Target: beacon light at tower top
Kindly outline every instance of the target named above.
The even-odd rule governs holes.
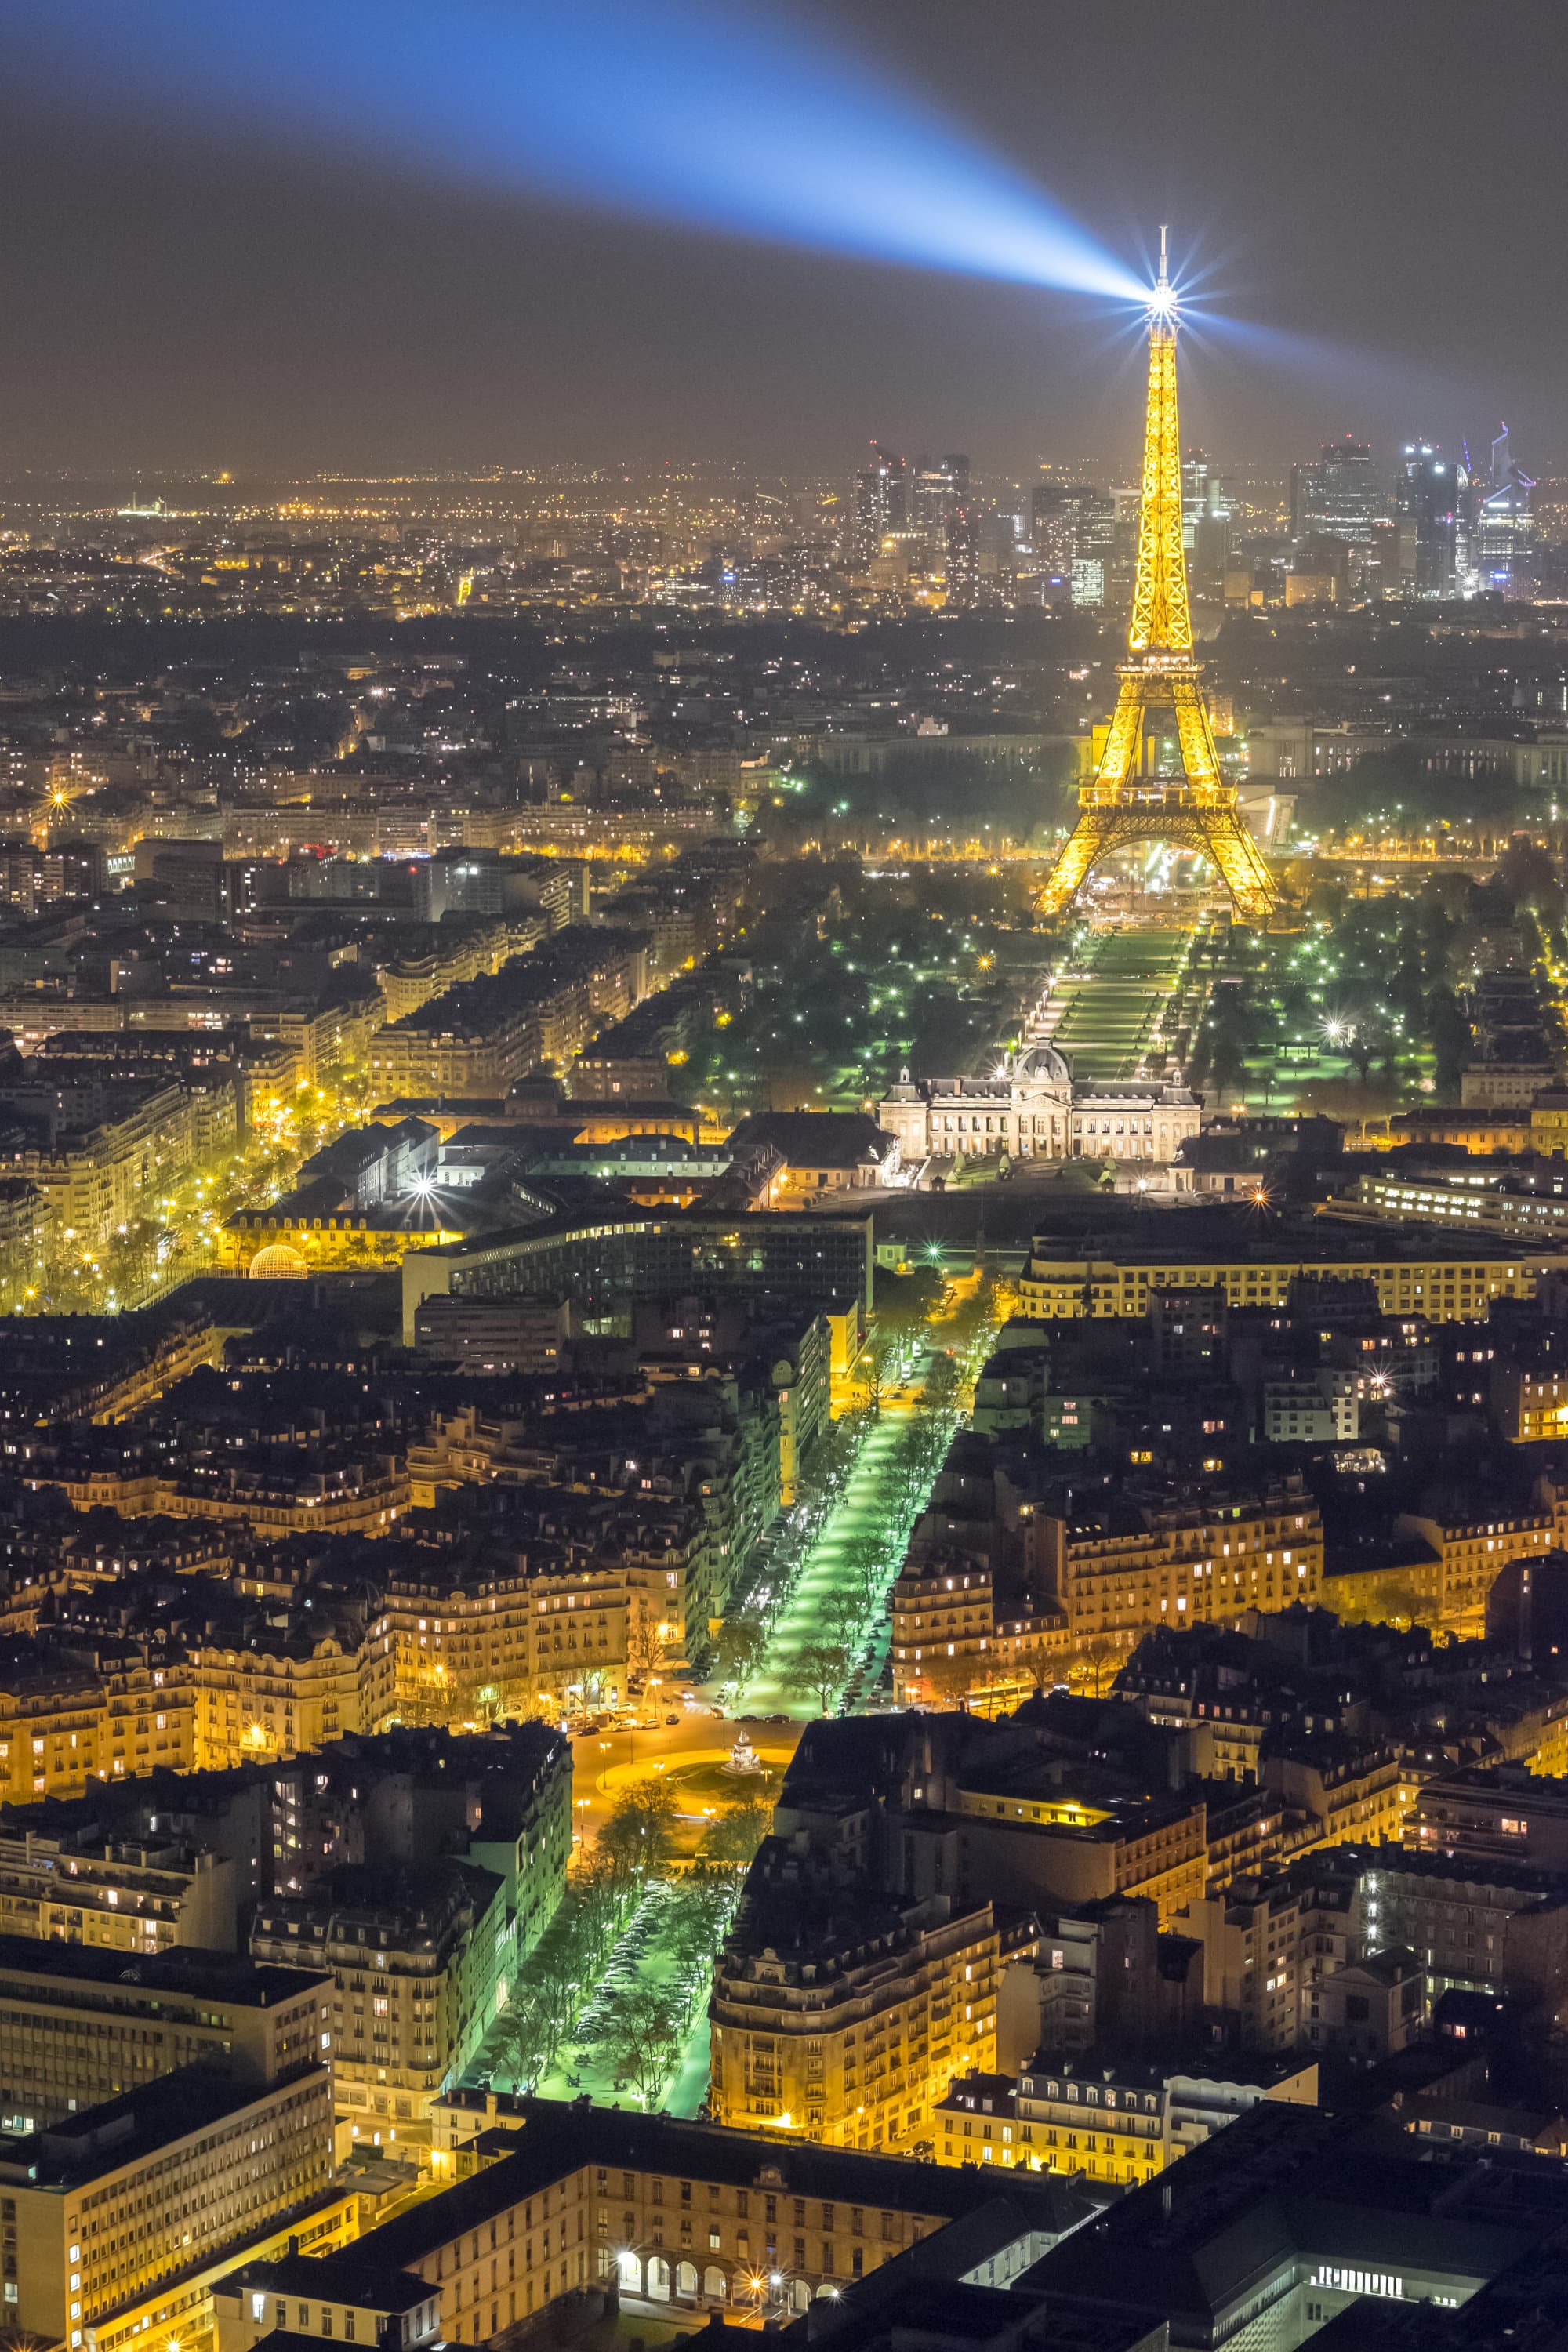
[[[1159,275],[1148,296],[1147,310],[1152,321],[1173,323],[1177,313],[1179,299],[1176,289],[1170,283],[1168,268],[1167,228],[1163,225],[1161,230]]]

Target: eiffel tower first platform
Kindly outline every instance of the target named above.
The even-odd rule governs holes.
[[[1237,917],[1264,919],[1278,903],[1275,884],[1260,852],[1237,814],[1237,792],[1221,777],[1194,646],[1184,558],[1176,373],[1177,302],[1166,271],[1165,234],[1162,229],[1160,276],[1149,305],[1149,368],[1136,580],[1127,660],[1119,667],[1120,691],[1101,757],[1092,779],[1081,787],[1079,818],[1037,899],[1037,914],[1048,919],[1068,908],[1089,874],[1106,856],[1140,841],[1161,840],[1205,855],[1223,878]],[[1155,738],[1150,721],[1172,713],[1179,745],[1180,772],[1150,772],[1148,767]]]

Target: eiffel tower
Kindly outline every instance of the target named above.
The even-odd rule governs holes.
[[[1120,690],[1103,751],[1092,779],[1079,789],[1080,814],[1037,899],[1037,912],[1047,919],[1067,909],[1093,867],[1109,855],[1139,841],[1163,840],[1205,855],[1224,880],[1237,915],[1250,921],[1267,918],[1278,902],[1274,881],[1258,847],[1237,814],[1236,789],[1222,779],[1195,659],[1184,562],[1176,375],[1177,299],[1168,280],[1165,232],[1162,227],[1160,276],[1149,303],[1149,369],[1136,581],[1127,660],[1119,667]],[[1151,714],[1172,712],[1179,744],[1180,772],[1171,774],[1150,766],[1154,746]]]

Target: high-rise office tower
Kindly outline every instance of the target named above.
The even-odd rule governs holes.
[[[1183,460],[1183,533],[1194,593],[1201,596],[1222,596],[1231,504],[1226,484],[1204,450],[1194,447]]]
[[[885,536],[906,528],[909,522],[909,467],[905,459],[873,441],[871,462],[856,473],[852,517],[852,556],[858,564],[868,562],[879,551]]]
[[[1530,496],[1535,485],[1511,457],[1507,424],[1491,444],[1489,482],[1477,501],[1470,557],[1479,588],[1507,594],[1524,593],[1533,584],[1536,541]]]
[[[1232,510],[1224,480],[1203,449],[1193,447],[1182,461],[1184,541],[1189,554],[1194,547],[1198,527],[1205,522],[1223,521]]]
[[[946,576],[948,605],[971,605],[976,598],[979,572],[979,518],[971,489],[969,456],[953,452],[935,458],[922,456],[916,458],[909,481],[910,523],[930,533],[931,558]]]
[[[1291,536],[1299,541],[1330,537],[1355,545],[1371,545],[1379,528],[1389,520],[1390,507],[1387,490],[1374,472],[1370,446],[1348,437],[1322,445],[1318,459],[1297,464],[1291,471]]]
[[[1404,446],[1394,487],[1394,516],[1396,530],[1396,575],[1401,593],[1420,597],[1446,597],[1462,593],[1469,574],[1470,487],[1467,465],[1442,457],[1436,444],[1415,441]]]
[[[950,454],[935,458],[923,456],[916,458],[910,480],[910,520],[917,526],[937,526],[942,524],[954,508],[970,503],[970,460],[966,454]]]
[[[1032,537],[1037,561],[1050,580],[1058,581],[1073,604],[1094,607],[1103,604],[1116,541],[1117,506],[1111,494],[1085,485],[1047,482],[1037,485],[1032,494]]]
[[[951,505],[943,518],[944,560],[948,606],[969,606],[976,603],[979,583],[979,541],[977,511],[971,501]]]

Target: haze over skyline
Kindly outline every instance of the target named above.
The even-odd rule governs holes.
[[[1132,460],[1138,401],[1134,323],[1104,300],[584,212],[543,198],[455,189],[395,146],[336,153],[268,120],[157,106],[132,89],[114,103],[22,69],[0,103],[0,194],[9,229],[1,263],[0,467],[231,467],[237,472],[721,458],[787,472],[842,472],[873,433],[900,446],[965,446],[993,472],[1096,451],[1117,472]],[[1037,184],[1098,243],[1138,268],[1163,218],[1211,308],[1252,328],[1189,338],[1184,425],[1235,467],[1275,475],[1323,437],[1351,430],[1387,455],[1410,433],[1482,443],[1502,415],[1539,468],[1561,454],[1559,291],[1566,200],[1552,151],[1562,19],[1534,0],[1508,12],[1509,57],[1480,48],[1475,11],[1440,0],[1412,17],[1333,1],[1290,13],[1205,0],[1178,12],[1126,0],[1090,12],[994,0],[955,13],[923,0],[862,0],[852,27],[859,54],[942,111],[1003,164]],[[844,32],[793,0],[769,21]]]

